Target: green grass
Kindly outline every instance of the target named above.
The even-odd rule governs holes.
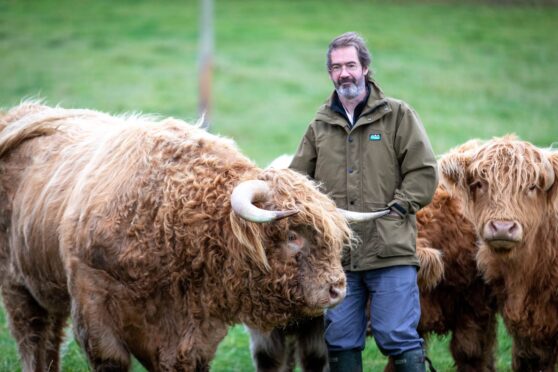
[[[471,138],[488,138],[512,132],[540,146],[547,146],[558,140],[558,34],[556,30],[557,8],[514,6],[508,7],[450,2],[285,0],[281,1],[239,0],[215,1],[215,47],[211,130],[235,139],[242,151],[263,166],[281,153],[292,153],[316,109],[330,93],[331,87],[325,69],[325,49],[331,38],[344,31],[355,30],[364,35],[373,54],[373,70],[386,94],[406,100],[418,111],[426,127],[436,152],[441,153]],[[193,121],[197,119],[197,65],[199,0],[128,1],[90,0],[0,0],[0,106],[8,108],[26,97],[43,97],[47,103],[71,107],[86,107],[114,113],[133,111],[169,115]],[[233,327],[221,345],[212,367],[212,371],[243,371],[251,369],[247,337],[242,327]],[[18,371],[16,349],[0,310],[0,371]],[[429,352],[439,371],[451,371],[452,362],[447,350],[447,339],[433,339]],[[68,371],[88,370],[83,356],[73,341],[64,346],[63,370]],[[498,369],[505,372],[510,366],[510,341],[500,325]],[[365,370],[380,370],[385,361],[370,340],[365,356]]]

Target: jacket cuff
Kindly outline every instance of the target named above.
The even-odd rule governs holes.
[[[405,217],[408,213],[408,209],[405,202],[394,200],[387,205],[390,209],[394,211],[403,217]]]

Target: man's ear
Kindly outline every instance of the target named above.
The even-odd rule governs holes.
[[[438,163],[440,178],[440,184],[452,195],[459,196],[464,199],[466,199],[468,186],[467,183],[467,169],[472,159],[471,153],[466,152],[449,152],[441,157]]]

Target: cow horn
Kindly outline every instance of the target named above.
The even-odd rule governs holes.
[[[389,209],[382,210],[373,212],[358,212],[350,211],[338,208],[338,210],[345,218],[348,222],[363,222],[373,220],[386,215],[389,213]]]
[[[544,190],[545,192],[549,190],[556,180],[557,177],[551,162],[547,159],[543,159],[546,160],[543,162],[545,171],[546,171],[545,176],[545,181]]]
[[[299,212],[298,210],[275,211],[265,210],[254,206],[253,202],[262,201],[269,199],[270,188],[266,182],[259,180],[248,180],[237,185],[233,190],[231,197],[231,205],[234,212],[242,218],[252,222],[261,223],[270,222],[287,217]]]

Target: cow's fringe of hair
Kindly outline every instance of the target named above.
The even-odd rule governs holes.
[[[478,177],[485,180],[496,188],[493,191],[497,194],[502,194],[507,189],[511,189],[512,192],[518,192],[523,188],[533,185],[538,186],[546,192],[554,182],[555,176],[549,161],[543,156],[543,152],[535,148],[529,143],[517,140],[515,137],[505,137],[488,143],[478,149],[473,157],[471,166],[469,170],[474,177]]]
[[[230,220],[232,231],[239,243],[247,249],[247,255],[257,264],[266,270],[270,270],[270,266],[268,262],[263,244],[263,234],[261,228],[256,223],[248,221],[238,216],[235,212],[231,212],[230,216]]]
[[[467,176],[464,172],[468,169],[470,177],[482,179],[495,186],[494,193],[499,194],[510,188],[512,192],[517,192],[523,187],[536,184],[546,191],[554,182],[555,176],[551,164],[545,154],[551,154],[550,150],[535,149],[530,143],[519,140],[515,133],[499,138],[495,138],[491,141],[471,140],[451,150],[441,157],[440,166],[441,173],[445,176],[442,180],[443,185],[453,194],[456,187],[466,187]]]

